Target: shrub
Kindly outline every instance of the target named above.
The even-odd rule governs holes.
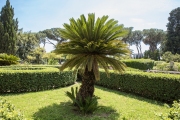
[[[110,78],[107,78],[105,73],[103,72],[101,72],[101,80],[96,82],[97,85],[106,86],[104,87],[115,89],[122,91],[133,93],[144,97],[169,103],[180,98],[180,76],[178,75],[175,76],[175,75],[159,73],[155,73],[137,72],[130,71],[123,74],[119,74],[113,73],[110,74]]]
[[[163,60],[167,62],[173,61],[176,62],[180,62],[180,55],[176,53],[175,55],[168,51],[169,52],[165,52],[162,56],[162,60]]]
[[[180,120],[180,100],[178,101],[173,101],[172,107],[170,107],[168,113],[159,115],[159,117],[163,120]]]
[[[23,114],[19,111],[15,109],[15,107],[10,103],[5,100],[4,101],[1,97],[0,99],[0,120],[23,120],[24,118]]]
[[[66,93],[66,97],[67,95],[72,101],[74,106],[76,106],[78,110],[84,114],[91,113],[92,113],[100,107],[99,105],[98,107],[98,102],[97,100],[98,98],[94,96],[91,98],[92,97],[88,97],[84,100],[86,101],[84,103],[82,99],[77,100],[76,97],[78,92],[78,88],[76,87],[75,91],[73,87],[71,87],[71,92],[67,91]]]
[[[58,60],[53,59],[49,59],[48,61],[48,65],[58,65],[58,63],[59,65]]]
[[[152,52],[153,51],[147,50],[144,52],[144,58],[147,59],[160,60],[160,55],[159,50],[156,50]]]
[[[13,64],[18,64],[18,62],[19,58],[15,56],[11,55],[8,55],[4,53],[0,53],[0,66],[12,65]]]
[[[143,70],[152,69],[154,64],[154,60],[146,59],[128,59],[126,60],[122,60],[123,64],[124,63],[129,67],[138,69]]]
[[[5,68],[5,70],[1,70],[0,68],[1,73],[0,71],[0,93],[15,92],[24,92],[37,91],[53,89],[69,85],[74,84],[76,78],[72,71],[67,71],[61,72],[56,68],[49,67],[38,70],[15,70],[7,69],[8,67]]]
[[[156,61],[155,63],[155,67],[154,65],[153,69],[167,71],[180,71],[180,63],[174,62],[172,61],[168,63],[163,61]]]

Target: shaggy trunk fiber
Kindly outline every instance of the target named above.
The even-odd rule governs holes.
[[[89,71],[86,69],[84,74],[82,76],[82,85],[80,87],[79,91],[77,95],[77,100],[82,99],[83,101],[84,103],[85,101],[85,99],[89,97],[91,97],[92,99],[94,92],[95,77],[93,71]]]

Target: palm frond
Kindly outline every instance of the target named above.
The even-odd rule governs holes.
[[[104,69],[108,76],[109,76],[109,66],[110,66],[115,70],[119,72],[121,72],[125,70],[125,65],[121,62],[115,59],[111,56],[118,56],[120,57],[125,55],[129,53],[128,46],[118,39],[128,33],[128,31],[124,29],[123,25],[118,25],[118,21],[117,21],[113,19],[108,20],[108,16],[102,16],[101,18],[97,18],[97,20],[95,20],[95,14],[88,14],[88,19],[83,15],[82,15],[76,20],[73,18],[70,19],[70,24],[64,24],[64,29],[59,30],[62,37],[69,40],[70,41],[57,45],[55,52],[58,54],[69,54],[73,56],[70,59],[66,60],[64,64],[61,66],[60,70],[64,70],[65,68],[76,69],[80,69],[84,72],[87,68],[89,72],[90,71],[93,71],[96,80],[100,80],[99,67],[101,67]]]

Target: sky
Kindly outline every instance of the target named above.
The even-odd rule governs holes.
[[[77,19],[83,14],[87,16],[89,12],[90,13],[95,13],[96,17],[101,17],[104,15],[108,15],[110,19],[112,18],[118,21],[119,24],[123,24],[126,27],[133,27],[133,30],[140,30],[153,28],[160,29],[166,31],[166,25],[168,22],[169,13],[180,5],[180,0],[9,0],[14,10],[15,15],[14,18],[18,18],[19,24],[19,28],[23,28],[23,31],[26,32],[30,31],[32,32],[36,32],[52,28],[63,28],[63,23],[69,23],[69,19],[73,17],[73,18]],[[52,45],[46,45],[46,51],[49,52],[54,49]],[[7,0],[0,0],[0,10],[5,4]],[[148,50],[149,46],[142,44],[142,51]],[[134,53],[137,53],[135,46],[129,47],[134,50]]]

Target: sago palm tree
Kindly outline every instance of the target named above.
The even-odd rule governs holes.
[[[121,73],[125,70],[125,65],[121,61],[117,60],[112,56],[118,56],[120,57],[125,55],[129,53],[128,47],[119,39],[123,37],[123,36],[127,34],[127,32],[123,27],[123,25],[118,25],[118,21],[116,21],[113,19],[108,20],[108,16],[104,16],[95,20],[95,14],[88,14],[88,19],[86,19],[84,15],[81,15],[79,19],[76,20],[73,18],[70,19],[70,24],[64,24],[64,29],[60,30],[61,37],[67,39],[67,42],[57,45],[56,49],[56,53],[61,54],[66,54],[71,55],[71,57],[65,61],[65,62],[60,68],[61,72],[63,69],[68,68],[76,70],[81,70],[82,76],[82,84],[77,95],[77,101],[79,97],[80,98],[84,100],[84,99],[88,97],[92,97],[94,93],[94,85],[96,80],[100,80],[100,78],[99,67],[103,68],[107,74],[108,76],[109,74],[109,67],[110,65],[112,69]]]

